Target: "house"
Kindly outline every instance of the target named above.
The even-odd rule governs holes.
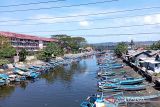
[[[160,54],[160,50],[129,50],[127,54],[125,55],[125,59],[130,62],[135,63],[138,61],[142,61],[139,59],[144,58],[154,58],[158,55]]]
[[[140,58],[141,62],[140,60],[140,65],[141,67],[145,67],[146,70],[149,70],[154,72],[155,73],[160,73],[160,61],[159,60],[155,60],[155,58]]]

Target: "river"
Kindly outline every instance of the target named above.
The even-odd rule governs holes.
[[[84,59],[79,62],[79,63],[66,66],[62,67],[58,67],[52,71],[48,73],[43,75],[39,78],[33,81],[33,80],[28,81],[20,83],[14,84],[10,86],[1,87],[0,90],[0,107],[79,107],[80,103],[89,95],[95,93],[97,89],[96,85],[97,81],[96,76],[96,72],[98,68],[96,64],[96,58],[94,57],[89,57],[91,58]]]

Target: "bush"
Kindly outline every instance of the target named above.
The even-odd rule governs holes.
[[[5,59],[4,59],[0,59],[0,66],[7,64],[11,63],[7,60]]]
[[[25,61],[26,57],[28,54],[28,52],[24,49],[22,49],[19,53],[19,60],[21,61]]]

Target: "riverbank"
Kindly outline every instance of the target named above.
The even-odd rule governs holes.
[[[33,65],[36,66],[41,66],[46,64],[46,62],[41,60],[35,59],[30,59],[32,60],[28,60],[24,62],[20,62],[14,63],[17,67],[25,67],[23,66],[28,67]],[[54,61],[65,61],[63,60],[67,58],[72,59],[80,57],[83,57],[94,54],[93,50],[92,52],[79,53],[75,54],[65,54],[64,56],[60,56],[53,59],[51,60]],[[7,68],[8,69],[0,69],[0,73],[8,73],[12,72],[14,68],[13,65],[14,64],[6,64]]]
[[[48,62],[46,62],[38,60],[34,60],[26,62],[20,62],[12,64],[8,64],[8,69],[6,69],[0,73],[0,78],[1,82],[0,86],[6,85],[10,83],[11,82],[17,82],[27,80],[25,79],[30,78],[34,79],[38,77],[38,76],[47,72],[54,69],[56,66],[60,66],[60,65],[64,66],[70,64],[74,62],[78,62],[82,59],[81,58],[95,54],[92,52],[85,52],[87,53],[70,54],[66,55],[62,57],[57,57],[54,59],[50,59],[50,61]]]
[[[150,83],[144,79],[141,75],[128,65],[127,64],[123,62],[123,60],[107,54],[106,56],[104,55],[97,56],[97,66],[99,66],[98,75],[98,82],[97,87],[98,85],[98,91],[102,92],[100,93],[95,93],[95,95],[99,94],[100,98],[98,96],[97,99],[95,102],[89,102],[93,100],[89,99],[92,98],[96,99],[94,95],[93,96],[89,96],[87,102],[86,101],[81,103],[81,107],[85,107],[86,105],[95,104],[99,102],[99,104],[104,104],[106,106],[110,106],[114,104],[117,105],[121,104],[118,100],[119,97],[123,99],[121,100],[125,102],[122,103],[127,104],[125,107],[130,107],[130,106],[134,107],[143,106],[147,106],[149,107],[155,105],[154,102],[155,101],[156,101],[158,105],[159,100],[160,99],[158,99],[160,95],[158,90],[155,89],[154,84]],[[130,98],[132,100],[125,100],[122,98]],[[142,101],[138,99],[143,99],[144,101],[142,105]],[[111,102],[113,101],[118,101],[116,102]],[[160,106],[156,106],[154,107],[158,107]],[[140,87],[142,86],[143,88]],[[118,107],[120,106],[115,106]]]
[[[80,61],[76,63],[74,62],[66,66],[58,66],[56,67],[52,70],[51,71],[41,75],[39,78],[35,79],[27,80],[23,82],[17,82],[7,86],[1,87],[0,88],[0,106],[3,107],[66,107],[64,106],[71,107],[79,107],[80,102],[88,95],[90,95],[95,92],[97,88],[96,85],[97,81],[95,77],[96,72],[97,68],[96,64],[96,60],[94,56],[90,56],[86,57],[83,57]]]

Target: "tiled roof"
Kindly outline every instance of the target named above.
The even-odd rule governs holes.
[[[10,32],[8,32],[0,31],[0,35],[11,38],[17,38],[24,39],[35,40],[48,41],[53,42],[57,42],[58,40],[57,39],[47,38],[35,36],[25,34],[21,34]]]

